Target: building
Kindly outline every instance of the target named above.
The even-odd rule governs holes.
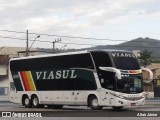
[[[9,86],[8,71],[9,60],[12,58],[22,57],[26,56],[26,48],[22,47],[0,47],[0,102],[1,100],[5,100],[9,99],[8,96],[9,90]],[[33,56],[35,55],[39,55],[46,54],[46,52],[42,51],[38,51],[37,49],[33,48],[32,48],[30,52],[29,50],[29,55]]]
[[[144,85],[144,90],[147,94],[147,97],[150,98],[156,97],[160,97],[160,64],[156,63],[153,63],[150,65],[146,67],[151,70],[153,74],[153,79],[149,79],[149,77],[150,77],[148,72],[144,71],[141,73],[143,73]]]
[[[3,56],[5,55],[9,57],[10,58],[18,57],[18,56],[17,52],[21,51],[25,51],[27,49],[23,47],[8,47],[4,46],[6,47],[0,47],[0,55]]]
[[[6,97],[8,94],[9,83],[8,80],[8,69],[9,59],[8,55],[2,55],[1,53],[0,58],[0,98],[1,100],[5,98],[6,98]]]
[[[160,63],[153,63],[147,67],[150,68],[152,70],[153,74],[154,78],[153,76],[153,81],[150,83],[153,84],[153,90],[152,88],[154,95],[154,97],[160,97]]]
[[[146,92],[146,96],[147,98],[153,98],[154,97],[154,91],[153,91],[153,78],[151,79],[151,76],[150,76],[152,74],[153,75],[153,72],[151,71],[150,72],[152,72],[152,73],[149,73],[149,71],[144,71],[142,70],[142,74],[143,74],[143,87],[144,87],[144,92]]]
[[[147,66],[147,69],[151,70],[152,74],[153,74],[153,78],[151,80],[151,76],[149,75],[151,75],[148,71],[142,70],[143,78],[143,82],[144,92],[146,92],[146,96],[149,98],[158,97],[160,97],[160,64],[158,63],[152,63],[152,64]],[[140,57],[140,50],[134,50],[132,51],[137,58]]]
[[[31,50],[33,51],[29,51],[29,56],[43,55],[46,54],[51,54],[51,53],[43,51],[35,50]],[[18,57],[25,57],[26,55],[26,51],[18,51],[20,52],[16,52],[18,53]],[[52,54],[53,54],[53,53],[52,52]]]

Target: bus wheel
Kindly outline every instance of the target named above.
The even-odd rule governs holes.
[[[37,108],[41,105],[39,105],[39,100],[37,96],[35,94],[32,98],[32,107]]]
[[[23,105],[27,108],[30,108],[31,106],[31,102],[28,96],[25,96],[22,101],[23,101]]]
[[[99,107],[98,99],[94,96],[92,96],[89,100],[89,107],[93,110],[100,110],[104,107],[100,106]]]
[[[111,107],[115,110],[120,110],[124,107],[122,106],[113,106]]]

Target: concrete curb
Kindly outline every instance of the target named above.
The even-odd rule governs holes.
[[[150,105],[148,104],[156,105],[160,105],[160,98],[153,98],[149,99],[146,99],[145,102],[146,106],[147,104]]]

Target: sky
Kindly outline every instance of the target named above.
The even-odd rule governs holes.
[[[99,45],[112,45],[121,43],[125,41],[129,41],[136,38],[141,37],[148,37],[160,40],[160,0],[0,0],[0,47],[4,46],[25,47],[26,45],[26,29],[29,33],[29,40],[33,40],[50,41],[50,42],[34,42],[33,47],[46,48],[52,48],[52,44],[51,42],[56,40],[61,38],[61,42],[56,42],[55,47],[60,49],[77,48],[82,48],[91,47]],[[79,39],[81,38],[97,38],[95,39]],[[40,39],[35,37],[40,34]],[[32,43],[32,41],[29,41],[29,47]],[[12,39],[12,38],[17,38],[22,40]],[[30,34],[35,33],[37,34]],[[63,37],[68,36],[70,37]]]

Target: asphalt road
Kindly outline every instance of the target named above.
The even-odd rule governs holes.
[[[39,117],[77,117],[96,117],[94,118],[103,117],[118,117],[116,118],[123,117],[150,117],[148,118],[155,117],[160,117],[160,103],[147,103],[143,106],[135,107],[126,107],[123,109],[119,111],[116,111],[111,108],[112,107],[106,107],[102,109],[104,110],[98,110],[94,111],[89,108],[88,108],[85,106],[65,106],[61,109],[55,109],[46,107],[42,108],[26,108],[20,105],[15,104],[7,102],[0,102],[0,112],[1,110],[0,117],[2,114],[2,112],[11,112],[14,117],[18,117],[15,115],[19,114],[23,115],[29,114],[29,115],[33,113]],[[24,117],[26,116],[22,116]],[[31,115],[30,117],[32,117]]]

